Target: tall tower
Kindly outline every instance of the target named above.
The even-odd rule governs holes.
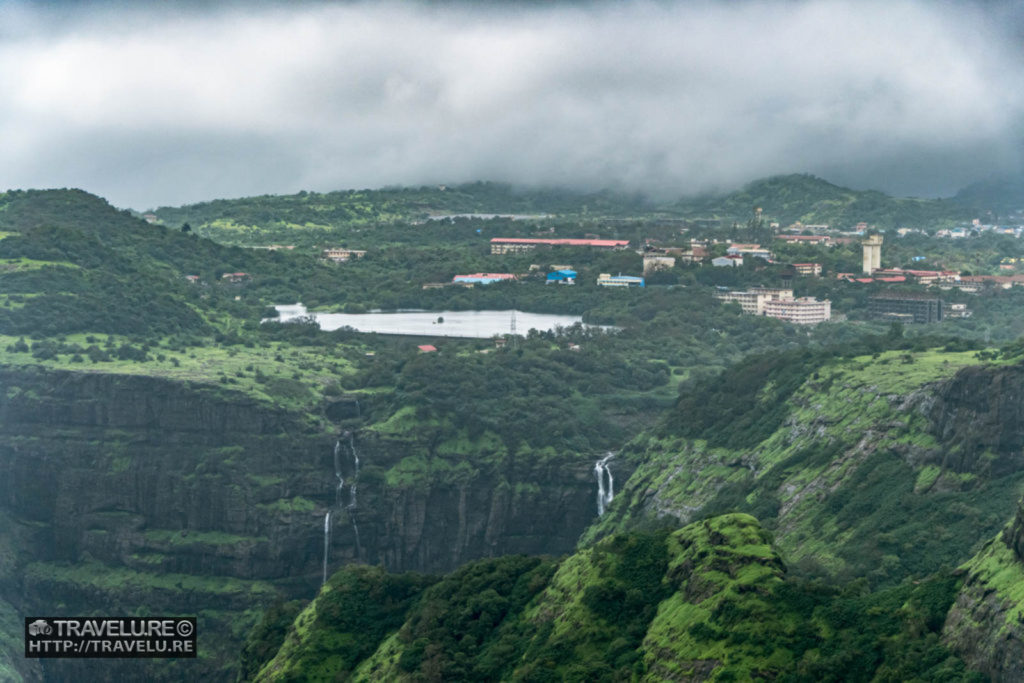
[[[869,274],[881,268],[881,246],[884,238],[880,235],[871,235],[862,242],[863,250],[863,274]]]

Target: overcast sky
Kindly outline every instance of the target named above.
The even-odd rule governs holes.
[[[674,196],[734,187],[769,174],[810,171],[842,184],[903,194],[942,195],[983,176],[1021,170],[1024,134],[1024,73],[1020,13],[1010,2],[780,1],[531,4],[493,3],[482,9],[471,3],[235,3],[209,8],[193,2],[140,10],[135,4],[0,3],[0,188],[81,187],[124,207],[143,209],[222,197],[468,181],[482,179],[597,189],[608,187]]]

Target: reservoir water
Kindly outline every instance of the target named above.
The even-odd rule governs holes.
[[[513,310],[455,311],[415,311],[373,312],[358,314],[308,312],[302,304],[274,306],[279,314],[278,321],[285,322],[302,317],[310,317],[316,320],[322,330],[331,331],[347,326],[359,331],[386,334],[447,337],[486,338],[511,333]],[[516,334],[524,335],[531,329],[542,331],[552,331],[559,327],[568,327],[581,321],[580,316],[528,313],[514,310]]]

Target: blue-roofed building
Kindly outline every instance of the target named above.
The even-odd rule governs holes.
[[[484,285],[496,282],[512,281],[516,279],[515,274],[503,273],[475,273],[463,275],[455,275],[452,280],[452,284],[471,286],[477,284]]]
[[[618,275],[614,276],[604,273],[599,275],[597,282],[597,286],[620,287],[645,287],[645,281],[643,277]]]
[[[547,284],[554,283],[571,285],[574,284],[578,274],[575,270],[564,269],[551,272],[547,275]]]

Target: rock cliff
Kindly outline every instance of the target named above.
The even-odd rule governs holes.
[[[943,631],[943,641],[972,667],[984,672],[994,681],[1019,681],[1024,671],[1024,556],[1021,551],[1024,538],[1024,505],[1021,505],[1011,525],[987,543],[983,550],[961,568],[964,575],[963,585],[947,617]]]
[[[291,413],[219,387],[128,375],[7,368],[0,372],[0,510],[16,556],[0,577],[0,596],[21,613],[198,613],[207,640],[203,676],[227,678],[239,640],[265,606],[278,596],[309,597],[319,584],[324,560],[323,518],[333,509],[328,568],[355,561],[383,565],[391,570],[448,571],[470,559],[507,553],[564,553],[596,514],[591,457],[551,455],[542,461],[508,456],[483,458],[474,444],[438,444],[412,430],[399,434],[363,429],[346,414],[350,434],[328,418],[338,407],[320,414]],[[52,660],[43,667],[50,677],[82,671]],[[338,495],[334,458],[336,446],[346,485]],[[150,673],[170,678],[186,670],[179,663]],[[101,675],[116,677],[134,669],[126,665]],[[356,477],[355,456],[363,466]]]

